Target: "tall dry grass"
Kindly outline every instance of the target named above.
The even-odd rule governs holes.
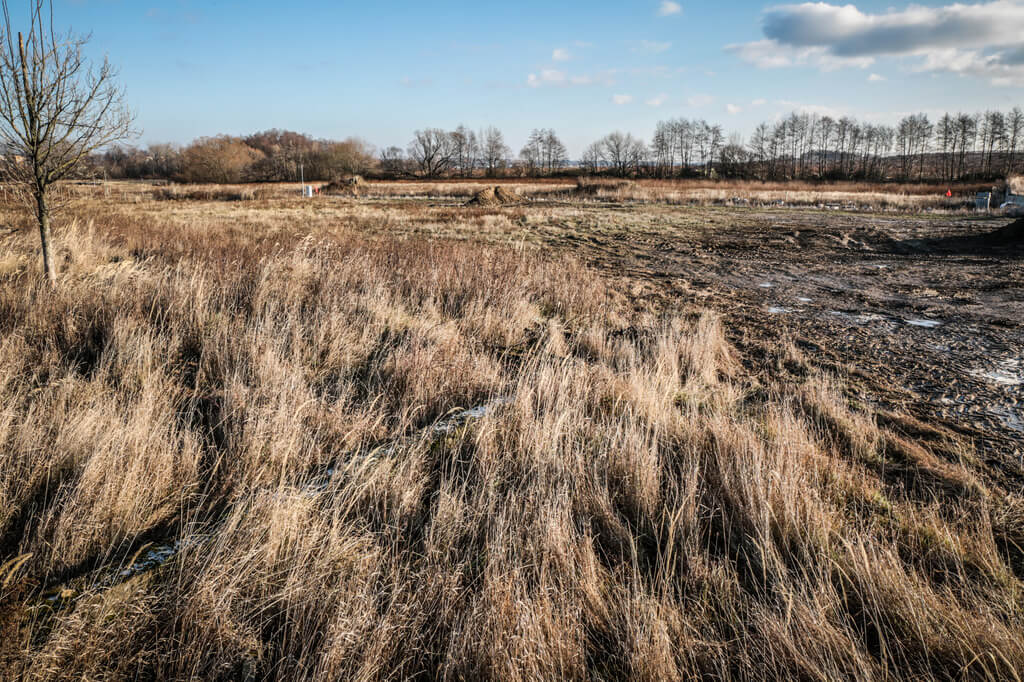
[[[792,346],[779,350],[805,377],[794,383],[749,376],[714,314],[649,316],[577,262],[522,250],[366,235],[339,225],[332,229],[234,230],[191,222],[172,232],[143,213],[104,213],[83,205],[77,221],[62,231],[61,285],[51,293],[37,275],[30,231],[0,242],[0,482],[0,676],[9,679],[770,679],[1014,679],[1023,669],[1024,497],[997,486],[965,447],[926,438],[928,429],[881,427],[873,415],[852,410],[835,380],[819,374]],[[175,553],[164,564],[119,575],[155,545]]]

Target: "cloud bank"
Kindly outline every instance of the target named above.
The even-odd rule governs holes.
[[[989,79],[996,85],[1024,85],[1024,0],[997,0],[975,4],[954,4],[941,7],[912,6],[902,10],[876,14],[865,13],[853,5],[834,5],[822,2],[779,6],[767,10],[763,17],[763,40],[726,46],[726,50],[761,68],[778,68],[805,65],[827,70],[851,67],[868,68],[880,58],[911,58],[912,70],[926,72],[947,72]]]

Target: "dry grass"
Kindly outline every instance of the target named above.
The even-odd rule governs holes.
[[[553,179],[543,182],[534,180],[502,182],[506,187],[513,188],[524,198],[539,201],[584,202],[632,202],[698,206],[737,205],[761,207],[778,205],[801,207],[900,212],[946,212],[973,209],[975,192],[980,188],[973,185],[954,186],[951,199],[944,196],[948,187],[929,184],[889,184],[844,182],[815,184],[799,182],[764,183],[745,181],[679,180],[627,180],[612,178],[580,178],[574,181]],[[481,190],[481,181],[405,182],[371,182],[363,195],[378,199],[397,198],[466,199]]]
[[[906,213],[937,212],[959,212],[973,210],[975,193],[991,189],[990,185],[965,184],[840,182],[819,183],[700,180],[632,180],[581,177],[575,180],[562,178],[530,179],[503,179],[500,185],[525,200],[567,202],[621,202],[700,206],[743,206],[764,207],[779,206]],[[122,181],[106,183],[84,183],[66,186],[62,191],[77,197],[106,198],[139,202],[167,200],[196,201],[259,201],[288,199],[301,196],[301,185],[297,183],[230,185],[169,185]],[[372,200],[446,200],[464,202],[496,184],[494,179],[467,179],[461,180],[361,182],[356,193],[347,185],[340,194]],[[316,201],[338,201],[344,198],[323,196]],[[330,185],[323,185],[324,195],[335,193]],[[945,197],[946,189],[952,189],[953,197]]]
[[[547,257],[537,250],[392,236],[386,222],[376,234],[343,221],[306,221],[286,205],[231,222],[202,207],[184,218],[188,201],[113,211],[85,201],[61,234],[63,273],[53,294],[35,274],[32,233],[25,231],[0,244],[0,677],[42,679],[681,679],[685,678],[1014,679],[1023,668],[1024,497],[993,485],[965,449],[910,439],[849,406],[834,379],[809,371],[801,384],[766,383],[746,375],[715,314],[641,313],[616,288],[572,259]],[[154,546],[178,548],[162,566],[116,578]],[[786,361],[811,366],[789,345]],[[475,419],[450,415],[483,404]]]

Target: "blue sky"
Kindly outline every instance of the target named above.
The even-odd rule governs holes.
[[[945,6],[941,3],[902,5],[864,1],[845,7],[824,4],[778,7],[762,2],[707,3],[650,1],[524,2],[274,2],[55,0],[56,25],[93,33],[91,49],[118,65],[142,134],[138,142],[186,142],[198,136],[219,133],[242,134],[277,126],[331,139],[358,135],[378,146],[405,145],[416,128],[496,125],[516,151],[532,127],[554,127],[575,155],[589,142],[617,128],[648,138],[658,120],[678,116],[707,118],[741,134],[794,108],[890,122],[905,112],[1024,107],[1024,0]]]

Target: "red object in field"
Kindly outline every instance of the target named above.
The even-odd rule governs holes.
[[[951,198],[952,197],[952,193],[951,190],[947,190],[946,196],[947,198]]]

